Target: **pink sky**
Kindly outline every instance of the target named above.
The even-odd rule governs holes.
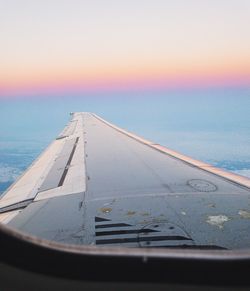
[[[249,35],[250,19],[250,0],[234,0],[208,1],[192,0],[184,2],[180,0],[173,1],[161,0],[108,0],[104,1],[64,0],[25,1],[11,0],[3,3],[0,13],[1,40],[0,69],[0,96],[15,96],[34,93],[47,94],[52,93],[129,90],[140,90],[189,87],[230,86],[250,86],[250,39]]]

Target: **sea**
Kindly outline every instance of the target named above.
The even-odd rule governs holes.
[[[15,180],[49,144],[59,133],[70,119],[69,113],[82,111],[93,112],[105,119],[131,132],[191,157],[204,161],[218,167],[250,178],[250,87],[186,89],[143,91],[135,91],[86,93],[78,92],[56,95],[47,95],[35,94],[31,96],[18,96],[12,97],[0,96],[0,194],[4,192]]]

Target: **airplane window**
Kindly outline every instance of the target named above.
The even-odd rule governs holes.
[[[90,254],[98,253],[121,257],[141,255],[147,262],[148,257],[202,259],[208,256],[228,258],[248,250],[250,246],[250,97],[250,47],[249,26],[250,2],[245,0],[197,1],[128,0],[84,1],[77,0],[49,1],[12,0],[1,2],[0,17],[1,37],[0,76],[0,219],[3,243],[12,237],[14,243],[19,240],[26,246],[30,242],[34,248],[44,246],[50,250]]]

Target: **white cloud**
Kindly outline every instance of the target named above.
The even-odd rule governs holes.
[[[8,166],[0,165],[0,183],[9,182],[15,181],[16,179],[22,172],[19,168],[12,167]]]
[[[250,169],[242,169],[244,170],[240,170],[232,171],[235,173],[246,177],[250,178]]]

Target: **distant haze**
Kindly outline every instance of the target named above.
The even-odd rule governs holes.
[[[58,98],[47,96],[41,99],[2,100],[0,110],[0,192],[7,188],[22,171],[26,169],[33,160],[59,133],[68,121],[70,117],[68,112],[75,111],[83,111],[94,112],[117,125],[155,142],[166,146],[182,153],[236,173],[250,177],[250,89],[242,88],[233,89],[225,88],[207,90],[201,89],[184,91],[182,90],[141,93],[134,92],[119,94],[71,95]]]

